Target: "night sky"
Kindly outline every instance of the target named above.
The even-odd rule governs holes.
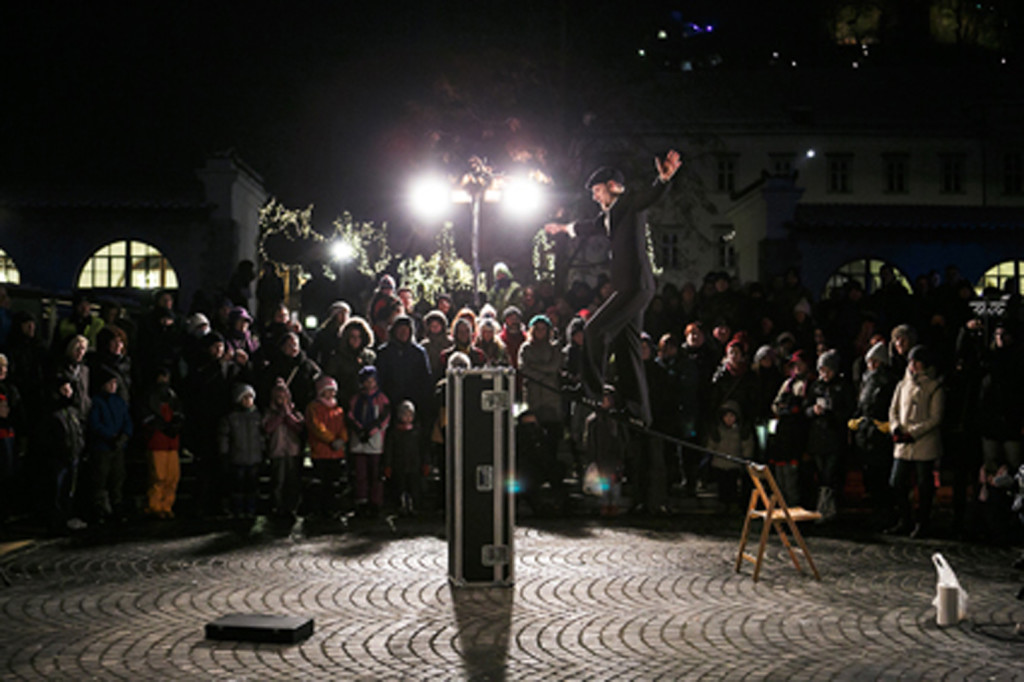
[[[268,190],[290,206],[316,205],[321,218],[348,209],[371,214],[394,195],[398,177],[412,170],[431,126],[417,123],[417,100],[430,97],[446,61],[506,48],[544,59],[579,36],[578,52],[607,51],[607,37],[585,31],[596,22],[615,26],[615,11],[600,9],[602,3],[422,2],[363,3],[335,2],[227,3],[229,2],[128,2],[6,3],[0,14],[3,113],[0,129],[3,158],[0,180],[4,185],[99,185],[172,187],[189,181],[208,153],[232,149],[263,176]],[[623,28],[612,43],[628,44],[630,35]]]
[[[664,44],[690,50],[696,41],[680,44],[679,33],[691,21],[716,26],[715,40],[732,41],[731,64],[763,57],[775,41],[797,49],[818,39],[799,19],[801,6],[821,6],[820,0],[768,0],[756,3],[579,1],[429,0],[376,3],[330,2],[148,2],[8,2],[0,11],[0,150],[0,187],[82,185],[173,188],[190,183],[207,154],[231,149],[263,176],[267,190],[291,208],[315,204],[318,221],[328,221],[346,209],[365,219],[393,218],[407,177],[438,159],[437,131],[457,153],[477,152],[517,123],[538,129],[531,144],[552,149],[609,90],[609,69],[632,69],[638,47],[653,46],[656,31],[668,27],[672,39]],[[648,77],[648,72],[625,73],[625,79]]]

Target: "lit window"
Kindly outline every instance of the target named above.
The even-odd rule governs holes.
[[[912,293],[911,285],[904,274],[894,266],[882,260],[867,258],[847,262],[835,270],[826,282],[823,300],[830,298],[834,289],[842,288],[847,282],[854,281],[858,282],[866,293],[870,294],[882,288],[883,284],[882,271],[887,268],[892,274],[896,283],[902,286],[908,293]]]
[[[960,153],[940,154],[941,174],[941,180],[940,192],[943,194],[960,194],[964,193],[964,177],[965,155]]]
[[[20,273],[15,264],[13,259],[4,251],[0,248],[0,283],[9,284],[20,284]]]
[[[976,291],[979,295],[988,287],[1003,291],[1009,281],[1016,281],[1017,287],[1014,292],[1024,291],[1024,261],[1004,261],[986,271],[979,281],[976,287]]]
[[[154,246],[138,241],[119,241],[107,245],[98,249],[86,263],[79,275],[78,288],[84,288],[174,289],[178,288],[178,280],[175,272],[163,255]]]

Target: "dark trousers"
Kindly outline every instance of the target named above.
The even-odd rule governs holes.
[[[299,472],[300,458],[296,456],[286,456],[282,457],[271,458],[270,463],[272,487],[272,498],[274,511],[279,514],[294,513],[298,508],[300,493],[300,486]]]
[[[341,482],[347,478],[347,464],[345,459],[313,459],[314,475],[318,482],[315,494],[311,496],[312,507],[310,511],[325,514],[338,513],[341,509]]]
[[[231,471],[233,485],[232,494],[232,511],[237,514],[255,515],[256,511],[256,505],[258,493],[258,473],[259,465],[252,465],[232,464]]]
[[[656,510],[665,505],[667,498],[667,473],[665,457],[665,442],[658,437],[638,435],[630,440],[630,451],[635,479],[635,502],[645,504],[649,510]]]
[[[123,449],[115,448],[111,450],[94,450],[90,457],[92,493],[94,512],[98,518],[109,516],[120,510],[125,479],[125,466]]]
[[[642,357],[640,336],[643,322],[643,314],[652,297],[652,292],[641,290],[630,293],[617,290],[591,315],[585,326],[583,350],[585,359],[582,375],[584,389],[589,397],[600,400],[606,378],[608,357],[610,352],[615,354],[618,377],[618,395],[620,403],[634,416],[642,420],[646,424],[651,424],[651,412],[649,394]]]
[[[934,461],[917,461],[894,459],[890,481],[901,520],[908,523],[912,520],[912,510],[909,496],[911,485],[911,475],[915,481],[918,494],[918,511],[916,521],[923,525],[927,525],[930,519],[931,509],[935,491],[934,480]]]

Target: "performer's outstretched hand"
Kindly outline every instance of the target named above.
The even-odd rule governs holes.
[[[546,233],[552,236],[561,233],[568,232],[569,224],[561,223],[547,223],[544,227]]]
[[[663,160],[655,157],[655,161],[660,180],[664,182],[670,180],[682,165],[682,161],[681,156],[677,150],[669,150]]]

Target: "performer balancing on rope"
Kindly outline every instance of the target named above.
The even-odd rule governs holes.
[[[589,317],[584,330],[582,389],[585,396],[593,401],[600,400],[610,352],[615,354],[618,379],[617,391],[628,414],[648,427],[651,422],[651,409],[641,353],[641,331],[644,311],[655,294],[655,283],[647,251],[644,211],[665,193],[667,186],[681,165],[680,153],[671,149],[663,159],[654,158],[658,176],[651,186],[626,189],[622,172],[612,167],[600,167],[592,173],[585,185],[602,211],[595,219],[566,224],[550,223],[544,227],[549,234],[567,233],[572,237],[602,234],[610,239],[610,278],[614,293]]]

